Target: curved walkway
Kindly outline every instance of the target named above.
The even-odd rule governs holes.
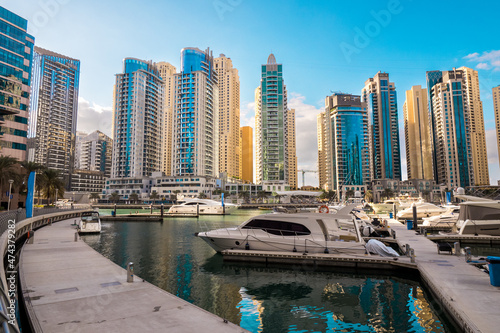
[[[34,331],[39,332],[183,332],[248,332],[242,328],[232,323],[224,323],[223,319],[175,296],[135,276],[133,283],[126,283],[126,270],[102,256],[81,240],[74,241],[75,228],[71,224],[75,219],[70,219],[36,230],[33,244],[25,244],[22,250],[19,269],[23,293]]]

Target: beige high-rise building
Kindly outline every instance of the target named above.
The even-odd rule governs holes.
[[[422,89],[419,84],[406,91],[406,100],[403,106],[405,136],[407,165],[408,179],[433,179],[431,137],[429,125],[428,103],[427,96],[427,89]]]
[[[326,111],[324,111],[317,115],[317,130],[318,152],[318,167],[319,185],[322,190],[328,191],[332,189],[331,181],[330,180],[329,175],[328,158],[329,154],[328,149],[327,133],[330,132],[326,129],[330,123],[325,120],[328,119]]]
[[[471,144],[473,163],[473,169],[475,185],[489,185],[489,176],[487,152],[485,134],[483,110],[482,102],[480,99],[480,93],[478,75],[477,71],[467,67],[461,67],[457,69],[463,71],[463,81],[465,86],[464,101],[467,105],[469,117],[469,132],[471,140]]]
[[[298,189],[297,178],[297,167],[296,144],[296,137],[295,114],[295,109],[290,109],[287,114],[287,128],[286,126],[288,146],[287,148],[288,152],[288,180],[291,191]]]
[[[162,142],[161,140],[160,165],[160,171],[164,172],[167,176],[173,175],[172,170],[172,142],[173,122],[173,118],[175,94],[175,78],[176,68],[168,62],[158,62],[157,66],[160,76],[164,82],[165,86],[165,91],[163,109],[163,119],[161,119],[161,134]]]
[[[231,59],[220,53],[220,57],[214,59],[214,66],[217,73],[219,89],[219,172],[226,172],[228,177],[241,178],[240,167],[241,162],[240,147],[240,84],[238,70],[233,67]]]
[[[246,183],[253,183],[253,131],[252,127],[248,126],[240,127],[240,152],[241,160],[240,169],[241,179]]]
[[[500,163],[500,85],[497,86],[492,89],[493,101],[495,120],[496,127],[497,143],[499,161]]]

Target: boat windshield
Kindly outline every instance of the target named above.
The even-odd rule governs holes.
[[[310,235],[311,233],[309,229],[302,224],[285,221],[259,219],[255,219],[250,221],[241,228],[244,229],[261,229],[266,232],[271,234],[278,235],[287,236]]]
[[[500,209],[491,207],[478,206],[470,205],[462,205],[460,211],[459,219],[464,221],[468,219],[471,220],[500,220]]]

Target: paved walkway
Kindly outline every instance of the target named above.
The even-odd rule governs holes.
[[[459,321],[458,323],[465,332],[500,332],[500,318],[499,314],[500,304],[500,287],[491,286],[489,276],[475,267],[465,262],[464,256],[457,256],[443,253],[438,256],[437,245],[422,235],[416,235],[415,231],[406,229],[406,226],[392,219],[389,225],[397,232],[397,238],[400,244],[409,244],[415,251],[417,266],[424,280],[439,299]]]
[[[20,263],[21,288],[28,304],[30,316],[34,319],[36,332],[173,332],[177,333],[208,332],[248,332],[240,327],[231,323],[224,323],[223,319],[181,299],[147,282],[143,282],[136,276],[133,283],[126,283],[126,271],[98,253],[81,240],[74,242],[75,229],[71,225],[73,219],[56,223],[36,231],[33,244],[27,244],[23,247]]]

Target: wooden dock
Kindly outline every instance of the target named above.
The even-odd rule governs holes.
[[[175,296],[135,276],[133,282],[127,282],[127,274],[125,270],[104,257],[81,240],[75,241],[75,229],[72,219],[52,224],[36,231],[33,244],[24,244],[20,258],[19,275],[21,283],[22,294],[31,323],[31,327],[33,332],[147,332],[217,332],[226,333],[247,332],[246,330]]]

